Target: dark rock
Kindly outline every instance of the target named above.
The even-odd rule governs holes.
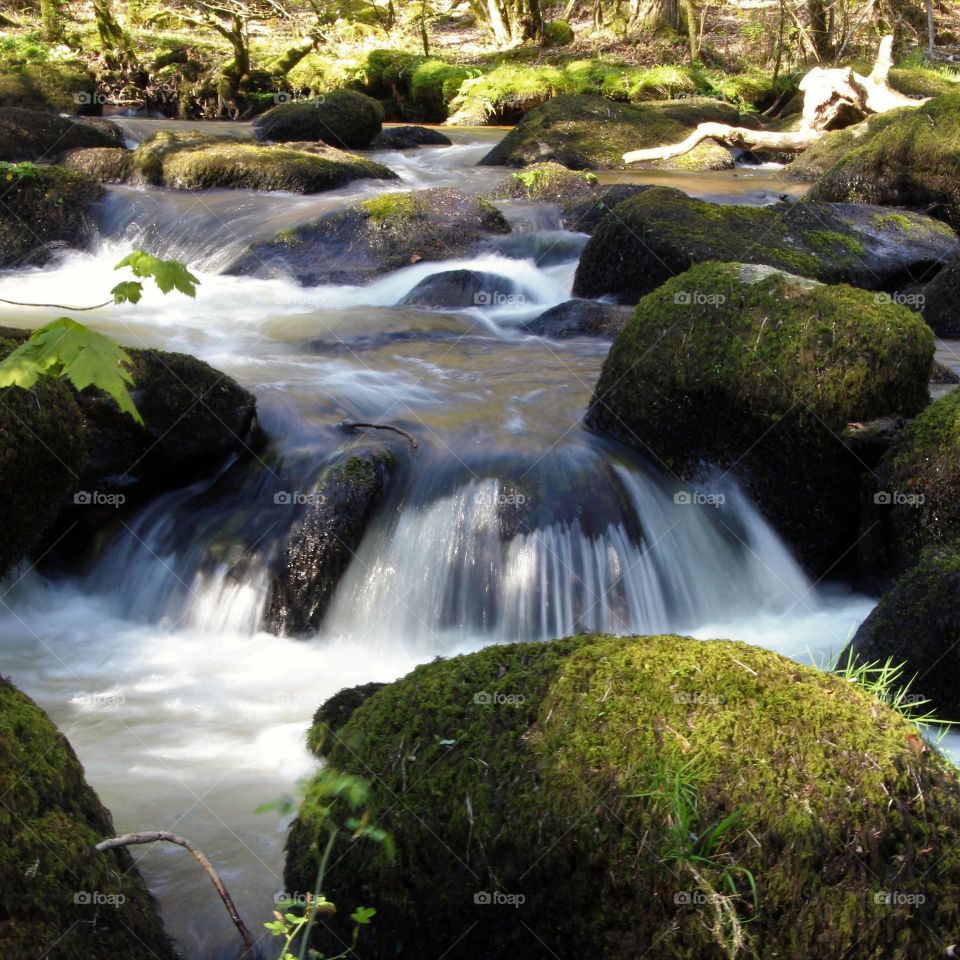
[[[591,235],[602,220],[617,204],[640,194],[647,190],[652,189],[652,185],[626,184],[619,184],[609,187],[601,188],[602,192],[590,198],[568,203],[562,209],[562,225],[569,230]]]
[[[520,199],[550,202],[570,202],[594,195],[598,188],[598,181],[593,173],[571,170],[555,162],[546,162],[531,165],[510,175],[493,188],[489,195],[493,199]]]
[[[960,338],[960,254],[945,265],[941,271],[927,284],[922,293],[923,298],[921,311],[924,318],[938,336],[944,338]]]
[[[337,90],[306,100],[277,105],[254,120],[254,131],[257,139],[276,142],[300,140],[320,141],[341,149],[360,149],[368,147],[381,130],[384,117],[383,107],[377,100],[357,92],[345,90]]]
[[[474,306],[487,307],[496,305],[518,295],[522,289],[506,276],[465,269],[435,273],[423,279],[401,299],[400,304],[433,308],[462,308]]]
[[[396,150],[408,149],[423,146],[449,146],[453,143],[446,135],[433,128],[413,125],[384,128],[370,143],[369,148],[375,150],[385,149]]]
[[[124,143],[122,132],[119,127],[109,121],[76,119],[61,117],[53,113],[2,106],[0,110],[0,161],[17,162],[24,161],[53,160],[66,151],[75,149],[101,147],[122,147]]]
[[[551,308],[525,325],[526,331],[532,334],[560,339],[581,336],[615,337],[623,328],[633,312],[632,308],[590,300],[574,299]]]
[[[96,147],[76,149],[66,152],[61,159],[63,167],[72,173],[83,174],[100,183],[116,183],[126,181],[130,173],[132,152],[122,147]]]

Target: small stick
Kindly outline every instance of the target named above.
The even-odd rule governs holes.
[[[345,430],[368,429],[391,431],[396,433],[407,439],[413,448],[418,448],[419,444],[415,437],[407,431],[392,425],[344,421],[341,425]]]
[[[162,841],[170,842],[186,848],[200,864],[215,887],[242,939],[246,949],[239,960],[254,960],[258,955],[256,942],[240,916],[233,900],[216,870],[203,853],[191,842],[185,838],[173,833],[161,831],[131,833],[102,841],[94,847],[99,852],[118,847]]]
[[[100,309],[103,307],[114,304],[115,300],[111,299],[100,304],[82,307],[70,306],[60,304],[42,303],[35,303],[21,302],[0,298],[0,303],[37,308],[50,308],[68,310],[72,312],[90,311]]]

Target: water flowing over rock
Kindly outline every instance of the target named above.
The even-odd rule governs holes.
[[[49,160],[56,158],[65,151],[82,148],[123,147],[123,137],[119,128],[109,121],[103,120],[65,118],[53,113],[10,107],[0,107],[0,161],[11,162]]]
[[[255,135],[258,139],[276,142],[303,140],[320,141],[341,149],[362,149],[368,147],[381,130],[385,112],[378,101],[354,91],[338,90],[304,100],[279,104],[256,118],[254,122]]]
[[[383,129],[373,140],[369,145],[370,149],[383,149],[398,150],[409,149],[424,146],[448,146],[453,145],[451,139],[437,129],[413,125],[411,126],[399,126]]]
[[[401,300],[401,304],[441,309],[491,305],[522,294],[521,287],[509,277],[472,270],[453,270],[433,274],[423,279]]]
[[[574,299],[551,308],[524,326],[527,331],[537,335],[558,338],[566,338],[574,336],[596,336],[613,338],[621,331],[633,312],[631,308],[592,300]]]

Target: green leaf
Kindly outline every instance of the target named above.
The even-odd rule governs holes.
[[[132,359],[114,339],[95,332],[67,317],[61,317],[35,331],[28,340],[13,351],[0,365],[0,387],[18,386],[24,389],[30,389],[42,375],[67,378],[79,392],[90,385],[102,390],[115,400],[122,411],[130,415],[142,426],[143,420],[127,388],[134,383],[128,368]]]
[[[166,294],[175,289],[192,298],[196,293],[196,285],[201,281],[191,274],[183,262],[176,260],[162,260],[139,250],[135,250],[116,265],[115,269],[129,267],[137,278],[152,277],[161,291]]]
[[[356,925],[360,926],[369,924],[376,912],[376,908],[364,907],[356,907],[356,909],[349,917],[354,921]]]
[[[115,304],[121,304],[125,302],[129,302],[134,304],[139,303],[143,293],[143,284],[138,281],[123,281],[115,286],[111,291]]]

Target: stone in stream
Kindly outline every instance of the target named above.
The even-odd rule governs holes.
[[[545,162],[531,165],[519,171],[510,174],[489,192],[490,199],[520,199],[553,202],[572,202],[598,193],[598,181],[593,173],[571,170],[556,162]]]
[[[921,311],[925,319],[937,335],[942,338],[960,338],[960,254],[951,260],[922,290],[922,302]]]
[[[929,279],[960,250],[957,236],[944,224],[921,214],[867,205],[802,202],[760,207],[720,205],[690,197],[675,188],[656,187],[622,202],[596,228],[581,257],[573,287],[576,297],[616,296],[621,302],[633,303],[691,265],[709,260],[758,263],[830,283],[848,283],[871,290],[892,290]]]
[[[864,483],[860,542],[858,548],[861,572],[865,585],[874,589],[888,585],[893,578],[906,572],[919,560],[925,550],[960,540],[960,391],[953,391],[928,406],[908,425]]]
[[[32,266],[45,264],[57,249],[87,247],[96,235],[95,203],[103,195],[103,188],[85,175],[72,173],[59,166],[43,165],[33,167],[15,168],[8,173],[9,179],[3,181],[3,201],[0,205],[0,267]]]
[[[847,136],[827,138],[809,149],[805,165],[812,166],[823,152],[828,156],[820,165],[823,172],[808,194],[808,198],[823,201],[848,201],[923,209],[960,230],[960,92],[938,97],[916,108],[908,108],[872,116]]]
[[[604,188],[586,199],[573,200],[565,204],[561,213],[563,227],[568,230],[591,235],[606,215],[622,201],[638,195],[652,188],[652,185],[640,184],[618,184]]]
[[[352,773],[372,782],[365,806],[370,822],[392,834],[395,856],[368,839],[345,845],[328,878],[339,902],[376,907],[375,926],[359,941],[365,959],[440,955],[455,942],[457,960],[506,956],[545,960],[583,956],[635,960],[655,946],[657,960],[726,956],[716,894],[725,866],[738,893],[731,905],[747,924],[750,957],[881,957],[897,960],[936,955],[960,923],[960,788],[955,767],[937,751],[924,752],[914,725],[855,685],[754,645],[668,636],[581,636],[547,642],[510,644],[428,663],[382,689],[337,695],[331,709],[320,708],[307,743],[334,773]],[[309,790],[287,841],[286,890],[306,889],[317,875],[316,832],[330,797],[319,780]],[[661,796],[683,782],[695,798],[684,849],[727,817],[733,825],[719,835],[712,866],[669,858],[677,842],[670,805]],[[314,947],[326,951],[352,933],[346,909],[315,935]],[[878,893],[907,890],[914,898],[908,911],[878,904]],[[333,800],[335,823],[359,815],[341,798]],[[755,878],[760,908],[754,912],[746,869]]]
[[[199,360],[183,354],[131,349],[133,385],[132,395],[146,424],[139,426],[110,399],[92,388],[78,393],[65,381],[44,377],[29,391],[16,387],[4,388],[0,416],[0,485],[16,493],[0,501],[0,571],[5,572],[39,546],[59,522],[66,529],[79,523],[79,533],[103,518],[103,499],[120,495],[127,502],[180,486],[216,469],[230,457],[247,454],[259,441],[255,398],[228,377]],[[0,359],[26,339],[28,331],[0,328]]]
[[[865,464],[849,450],[843,435],[848,424],[888,416],[913,416],[925,407],[933,358],[933,335],[920,316],[903,307],[847,285],[828,286],[766,267],[709,262],[692,268],[642,299],[608,354],[587,415],[587,424],[622,441],[682,480],[698,480],[715,468],[733,473],[811,573],[822,575],[854,557],[859,531],[860,483]],[[682,503],[677,509],[698,509]]]
[[[555,97],[527,112],[520,123],[479,162],[484,165],[520,167],[552,160],[574,170],[626,169],[622,156],[625,152],[683,140],[700,122],[715,121],[738,125],[751,124],[733,106],[711,98],[695,98],[627,104],[592,95],[562,96]],[[643,165],[631,165],[631,169],[651,168],[693,170],[731,169],[734,164],[732,153],[720,144],[708,142],[670,161],[657,161]]]
[[[305,508],[290,530],[273,577],[266,615],[266,629],[281,635],[301,636],[318,629],[336,586],[358,547],[375,508],[385,488],[394,459],[388,450],[356,453],[327,468],[314,485]]]
[[[933,710],[940,719],[960,721],[960,570],[960,540],[951,545],[931,547],[922,556],[918,564],[896,580],[858,630],[840,658],[840,664],[851,658],[855,662],[903,665],[899,685],[913,696],[930,700],[929,706],[923,706],[920,711]]]
[[[440,261],[469,255],[484,241],[510,232],[509,224],[495,207],[482,198],[449,188],[433,188],[409,193],[389,193],[351,203],[345,209],[328,213],[313,222],[277,234],[273,239],[256,243],[227,268],[226,274],[262,276],[287,275],[307,285],[367,282],[377,276],[422,261]]]
[[[296,142],[284,144],[258,144],[227,137],[217,138],[195,131],[181,132],[161,131],[141,143],[129,156],[125,177],[128,182],[161,186],[176,189],[230,188],[311,194],[340,187],[357,179],[397,179],[397,175],[387,167],[368,159],[312,142]],[[117,156],[105,157],[100,153],[89,165],[112,176],[116,173]],[[85,158],[74,156],[70,162],[82,168]]]
[[[355,91],[336,90],[304,100],[280,104],[260,115],[253,122],[256,139],[277,142],[297,140],[308,141],[320,141],[341,149],[366,149],[381,130],[385,111],[377,100]]]
[[[43,160],[48,161],[58,158],[65,151],[83,148],[96,148],[123,147],[123,133],[117,125],[107,120],[66,118],[48,112],[10,107],[0,107],[0,161],[14,162]]]
[[[42,709],[4,678],[0,677],[0,793],[3,799],[0,821],[0,955],[6,959],[44,957],[54,960],[173,960],[175,954],[162,928],[158,910],[127,849],[121,848],[99,853],[92,849],[98,841],[117,835],[110,815],[88,783],[73,749]]]
[[[522,288],[509,277],[475,270],[460,269],[440,272],[424,278],[400,300],[400,305],[434,308],[490,307],[518,301],[523,302],[524,297]]]
[[[100,183],[123,183],[130,177],[133,152],[123,147],[90,147],[70,150],[63,155],[61,162],[65,169],[73,173],[83,174]]]
[[[371,142],[368,147],[373,150],[380,150],[384,149],[397,150],[409,149],[424,146],[448,146],[453,145],[451,139],[438,130],[433,128],[415,125],[397,126],[383,129]]]
[[[633,313],[632,308],[593,300],[573,299],[551,308],[523,326],[528,333],[559,339],[581,336],[615,337],[623,328]]]

